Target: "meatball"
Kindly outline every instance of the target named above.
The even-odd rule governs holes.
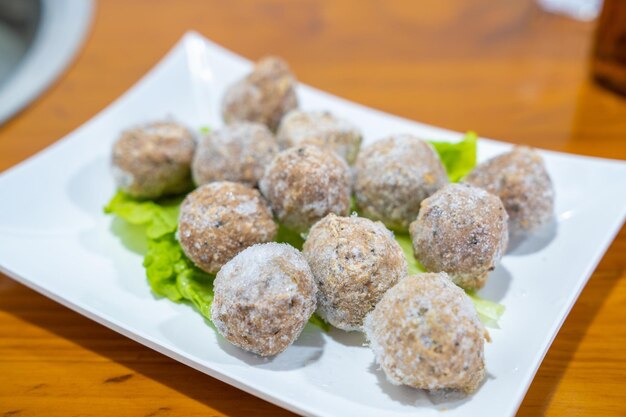
[[[276,57],[266,57],[257,62],[252,72],[243,79],[229,87],[223,96],[222,109],[223,117],[226,123],[232,123],[238,121],[250,121],[264,124],[274,131],[285,113],[297,107],[296,80],[285,61]]]
[[[251,186],[256,186],[266,167],[279,150],[276,139],[266,126],[258,123],[238,122],[207,134],[200,142],[192,163],[192,171],[194,182],[198,184],[224,180],[242,182]]]
[[[341,215],[347,215],[350,209],[351,180],[349,169],[346,163],[333,152],[310,145],[285,150],[279,153],[268,166],[259,184],[261,192],[268,200],[277,218],[287,228],[300,232],[305,232],[316,222],[330,213]]]
[[[190,167],[195,148],[195,140],[191,132],[183,126],[174,122],[164,121],[151,123],[146,125],[125,130],[113,146],[112,159],[112,170],[115,181],[119,189],[134,197],[141,198],[156,198],[164,195],[180,193],[189,190],[192,186],[190,171]]]
[[[474,392],[485,377],[484,356],[484,338],[488,337],[469,298],[451,282],[445,273],[425,273],[406,277],[387,292],[365,320],[365,332],[376,359],[392,384],[398,385],[402,384],[425,390],[457,390],[469,393]]]
[[[211,319],[222,336],[238,347],[262,356],[272,356],[284,351],[300,334],[316,307],[316,288],[310,268],[300,252],[287,244],[268,243],[251,246],[237,255],[222,268],[214,281],[214,298],[211,308]]]
[[[428,271],[439,272],[447,272],[456,284],[468,290],[481,288],[485,283],[488,273],[493,270],[506,249],[508,239],[507,214],[499,198],[479,188],[464,184],[449,184],[422,202],[417,220],[410,225],[410,232],[416,257]]]
[[[224,181],[209,183],[198,188],[186,196],[180,208],[178,238],[185,254],[201,269],[211,274],[216,273],[227,262],[244,249],[255,244],[272,241],[275,237],[277,228],[268,205],[257,190],[238,183]]]
[[[550,221],[553,215],[554,205],[554,193],[551,181],[546,169],[542,158],[536,150],[526,147],[518,146],[511,151],[491,159],[479,165],[466,177],[464,181],[471,184],[482,188],[500,197],[509,216],[509,229],[512,235],[521,234],[536,230]]]
[[[318,288],[318,314],[335,327],[345,330],[361,330],[365,315],[372,310],[387,290],[407,275],[407,263],[402,250],[390,231],[381,223],[358,217],[340,217],[330,213],[312,227],[304,244],[303,253],[310,265]]]
[[[393,230],[406,231],[409,225],[417,216],[421,201],[449,182],[446,172],[432,145],[412,135],[395,135],[376,142],[362,150],[357,159],[355,167],[355,192],[356,202],[363,215],[374,220],[380,220]]]
[[[321,147],[326,147],[334,151],[350,164],[355,163],[362,139],[361,131],[346,120],[336,117],[328,112],[308,112],[293,110],[286,115],[280,123],[277,135],[280,146],[284,148],[306,145],[313,145]]]

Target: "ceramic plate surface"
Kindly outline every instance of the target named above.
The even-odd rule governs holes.
[[[515,413],[545,353],[585,283],[621,225],[626,214],[626,163],[548,152],[543,153],[556,190],[556,222],[538,235],[516,244],[490,278],[480,295],[507,306],[499,328],[491,331],[492,343],[486,345],[487,380],[474,396],[461,400],[441,402],[411,388],[391,386],[374,364],[372,352],[364,346],[361,335],[334,330],[326,334],[309,324],[297,342],[282,354],[269,361],[239,350],[218,336],[192,308],[152,296],[144,274],[141,255],[124,245],[115,232],[121,224],[102,212],[102,207],[116,191],[109,170],[110,147],[122,129],[131,125],[170,116],[194,128],[221,126],[220,103],[224,88],[248,71],[251,63],[191,32],[138,84],[93,119],[41,153],[0,175],[0,271],[86,316],[183,363],[276,404],[302,414],[320,416],[432,416],[445,410],[445,416],[507,416]],[[443,140],[459,140],[460,134],[391,116],[302,85],[298,92],[302,109],[328,109],[362,127],[366,144],[391,133],[411,132],[422,137]],[[489,140],[479,141],[480,161],[509,149],[510,145]]]

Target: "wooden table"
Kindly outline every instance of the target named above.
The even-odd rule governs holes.
[[[287,58],[301,81],[361,103],[416,120],[456,130],[474,129],[483,136],[581,154],[626,159],[626,100],[589,83],[588,62],[594,26],[543,13],[532,1],[466,0],[330,1],[317,2],[312,0],[208,1],[100,0],[97,9],[93,29],[79,58],[57,84],[18,116],[0,128],[0,172],[36,153],[93,116],[139,79],[189,29],[194,29],[219,43],[252,59],[271,52]],[[209,415],[223,416],[285,415],[289,413],[163,356],[85,318],[0,275],[0,414],[6,416],[38,415],[55,416],[84,415],[122,416]],[[550,415],[626,415],[626,229],[622,229],[584,290],[544,360],[520,410],[521,416]]]

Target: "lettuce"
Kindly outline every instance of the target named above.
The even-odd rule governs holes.
[[[178,290],[186,300],[190,301],[203,316],[210,321],[211,317],[210,311],[213,299],[213,276],[203,272],[190,263],[186,257],[184,262],[180,262],[175,270],[177,277],[177,282]]]
[[[438,154],[447,172],[449,178],[451,182],[457,182],[470,172],[476,164],[477,148],[477,136],[476,132],[468,131],[460,142],[454,143],[447,142],[429,141],[433,146]]]
[[[469,291],[465,290],[466,294],[470,297],[478,314],[479,318],[486,326],[496,328],[498,327],[498,322],[506,308],[501,304],[483,299],[474,291]],[[408,274],[411,275],[426,272],[426,270],[414,256],[412,242],[410,236],[406,234],[396,234],[395,238],[402,249],[408,264]]]
[[[213,276],[207,274],[195,266],[184,254],[173,232],[156,239],[148,239],[148,250],[145,255],[143,264],[150,287],[155,294],[169,299],[175,302],[185,301],[192,303],[204,317],[210,320],[210,308],[213,298]]]
[[[148,282],[153,293],[175,302],[186,302],[192,304],[200,314],[210,321],[210,311],[213,298],[213,276],[204,272],[194,265],[185,255],[175,235],[178,219],[178,210],[182,198],[163,200],[157,202],[137,200],[119,191],[104,208],[105,213],[114,215],[131,224],[145,226],[144,233],[147,240],[147,251],[144,257],[143,264]],[[288,243],[301,250],[304,240],[302,236],[281,226],[277,236],[277,241]],[[327,332],[331,326],[315,314],[310,318],[310,323]]]
[[[408,234],[396,234],[395,237],[396,240],[402,249],[408,265],[408,274],[411,275],[426,272],[426,270],[419,262],[414,255],[412,240]]]
[[[477,150],[477,134],[471,131],[466,133],[463,139],[459,142],[453,143],[447,142],[429,141],[433,146],[438,154],[447,172],[449,178],[451,182],[457,182],[470,172],[476,165]],[[498,321],[505,311],[505,307],[501,304],[481,298],[475,291],[465,291],[472,301],[480,319],[487,327],[498,327]],[[402,249],[408,264],[408,271],[409,275],[425,272],[427,271],[414,256],[412,242],[409,235],[405,234],[396,234],[395,238]]]
[[[152,290],[156,295],[164,297],[176,302],[186,301],[192,304],[206,318],[210,320],[210,309],[213,298],[213,277],[198,268],[186,257],[172,232],[155,239],[149,239],[147,252],[144,258],[143,265],[146,271],[146,276]]]
[[[174,243],[167,237],[160,240],[148,240],[148,250],[144,258],[143,265],[146,271],[146,275],[151,288],[156,295],[164,297],[176,302],[181,301],[183,297],[182,293],[179,289],[177,281],[177,270],[180,269],[181,255]]]
[[[104,208],[104,212],[108,214],[113,214],[134,225],[144,225],[146,228],[146,236],[150,239],[156,239],[169,233],[174,233],[177,227],[179,207],[182,197],[164,200],[158,202],[138,200],[120,191],[116,194]]]
[[[302,250],[303,245],[305,240],[302,235],[279,224],[277,234],[275,240],[280,243],[286,243],[290,245],[299,250]]]
[[[309,320],[309,323],[317,327],[326,332],[330,331],[332,326],[318,315],[314,313]]]
[[[505,311],[505,306],[495,302],[484,299],[477,295],[475,291],[466,291],[466,293],[470,298],[474,304],[480,320],[488,327],[499,328],[498,322]]]
[[[190,302],[205,317],[210,320],[210,308],[213,297],[213,291],[212,287],[213,277],[197,268],[184,254],[175,236],[177,227],[179,207],[182,197],[156,201],[140,201],[119,191],[111,200],[104,209],[105,213],[115,215],[131,224],[144,226],[143,232],[147,241],[147,250],[145,254],[143,264],[148,282],[154,294],[168,299],[175,302]]]

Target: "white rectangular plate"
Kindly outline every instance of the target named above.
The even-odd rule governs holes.
[[[224,88],[250,70],[249,62],[190,32],[164,59],[131,90],[83,126],[38,155],[0,175],[0,271],[92,319],[181,362],[260,397],[301,414],[320,416],[372,416],[435,415],[446,409],[445,416],[507,416],[515,413],[546,351],[570,309],[626,215],[626,163],[548,152],[543,153],[556,190],[556,223],[541,234],[522,242],[507,254],[480,294],[507,306],[499,330],[490,330],[493,342],[486,346],[487,381],[474,396],[459,401],[437,402],[415,389],[391,386],[373,363],[373,356],[359,335],[334,330],[327,335],[309,325],[298,341],[284,353],[271,360],[264,360],[229,345],[191,307],[155,299],[146,283],[141,256],[123,244],[114,233],[119,224],[103,214],[102,207],[115,191],[109,170],[110,147],[122,129],[134,124],[172,115],[192,128],[221,126],[220,103]],[[458,140],[459,134],[391,116],[302,85],[298,92],[302,109],[327,109],[348,119],[363,129],[366,144],[391,133],[411,132],[422,137],[443,140]],[[479,160],[510,149],[510,145],[482,139],[479,144]]]

